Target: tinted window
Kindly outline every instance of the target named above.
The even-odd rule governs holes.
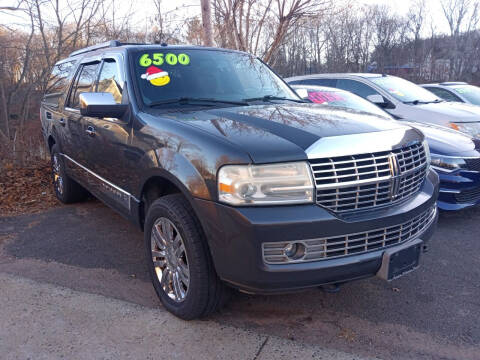
[[[137,52],[132,58],[135,69],[135,78],[145,105],[149,105],[155,102],[168,101],[184,97],[193,98],[207,98],[222,101],[241,101],[252,98],[261,98],[267,95],[289,98],[299,100],[297,96],[284,82],[259,60],[249,55],[234,52],[193,49],[178,50],[160,48],[152,50]],[[158,106],[181,106],[181,105],[169,103]]]
[[[461,86],[457,86],[453,87],[454,91],[455,91],[460,94],[464,97],[471,103],[476,105],[480,105],[480,88],[476,86],[470,85],[463,85]]]
[[[358,81],[346,79],[339,79],[337,82],[337,87],[341,89],[349,91],[363,98],[365,98],[370,95],[376,95],[379,93],[378,92],[369,86]]]
[[[78,74],[76,79],[75,86],[72,91],[70,98],[69,106],[73,108],[79,108],[79,94],[87,92],[93,92],[96,76],[96,74],[99,63],[89,64],[83,65]]]
[[[315,85],[320,86],[335,87],[336,85],[336,79],[304,79],[306,80],[302,80],[301,84],[304,85]]]
[[[329,91],[308,89],[308,99],[314,103],[347,108],[379,115],[385,117],[390,117],[387,113],[372,103],[352,93],[344,91],[336,90]]]
[[[295,85],[302,84],[302,80],[297,80],[295,81],[289,81],[288,84],[291,85]]]
[[[76,61],[70,61],[55,65],[50,76],[45,94],[44,100],[46,103],[58,105],[58,100],[64,93],[68,84],[70,79],[70,75]]]
[[[122,97],[122,89],[118,73],[117,63],[113,60],[105,60],[103,63],[99,78],[97,90],[99,92],[108,92],[112,94],[114,98],[117,103],[121,103]]]
[[[405,103],[414,103],[412,102],[425,103],[434,102],[438,100],[437,96],[425,89],[411,82],[398,77],[392,76],[380,76],[378,77],[370,78],[370,80],[387,92],[396,99],[401,101]]]
[[[425,87],[426,89],[430,91],[437,96],[447,101],[452,102],[462,102],[462,100],[451,92],[447,90],[439,88],[431,87]]]

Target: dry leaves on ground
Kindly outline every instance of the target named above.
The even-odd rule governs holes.
[[[35,165],[23,168],[14,167],[8,168],[4,168],[0,170],[0,216],[14,216],[26,213],[32,213],[42,211],[60,205],[60,203],[55,196],[52,184],[50,162],[40,162]]]

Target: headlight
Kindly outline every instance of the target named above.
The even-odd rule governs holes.
[[[466,163],[464,159],[456,157],[447,157],[435,154],[431,154],[431,166],[438,169],[442,171],[451,172],[458,169],[465,168],[466,168]]]
[[[313,203],[314,188],[309,165],[305,162],[294,162],[288,163],[261,165],[228,165],[224,166],[219,170],[218,177],[218,185],[219,201],[234,205],[264,205],[287,204]]]
[[[476,138],[480,139],[480,123],[476,122],[472,122],[474,123],[449,123],[448,126],[453,129],[460,131],[469,135],[475,138]]]

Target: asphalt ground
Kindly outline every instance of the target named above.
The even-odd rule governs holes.
[[[421,268],[389,284],[374,277],[344,285],[339,293],[328,294],[316,289],[288,295],[257,296],[235,293],[227,307],[209,319],[212,323],[249,331],[264,337],[271,336],[289,341],[296,346],[317,346],[360,356],[390,359],[480,359],[480,208],[451,213],[441,213],[437,231],[432,240],[429,252],[423,256]],[[121,300],[164,312],[153,290],[145,264],[142,232],[98,201],[91,200],[84,203],[57,207],[42,213],[0,218],[0,273],[23,277],[37,282],[54,284],[76,291],[102,295],[115,301]]]

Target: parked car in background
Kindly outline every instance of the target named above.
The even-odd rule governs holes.
[[[410,122],[410,124],[423,132],[430,147],[432,167],[436,170],[440,178],[440,190],[438,202],[438,207],[443,210],[458,210],[480,204],[480,140],[476,140],[467,135],[457,131],[435,125]],[[301,97],[314,103],[351,109],[356,111],[373,113],[394,120],[389,114],[370,102],[352,93],[339,89],[326,87],[294,85],[292,87]]]
[[[445,82],[441,83],[425,84],[419,85],[430,91],[437,96],[448,102],[455,102],[466,103],[474,105],[480,106],[480,87],[475,86],[464,82]]]
[[[82,200],[87,190],[143,229],[146,260],[155,290],[167,310],[186,320],[209,315],[226,301],[230,286],[250,293],[281,293],[375,276],[392,280],[417,268],[426,243],[432,237],[437,221],[438,174],[431,169],[428,145],[420,130],[371,114],[358,115],[340,108],[326,108],[306,103],[280,78],[258,59],[243,52],[197,46],[129,44],[114,41],[76,51],[56,64],[53,70],[53,85],[48,88],[41,105],[42,131],[51,154],[53,186],[59,200],[67,203]]]
[[[355,74],[317,74],[287,78],[286,81],[291,85],[314,85],[338,88],[352,92],[374,103],[392,115],[395,119],[436,124],[458,130],[480,139],[480,107],[458,103],[446,102],[427,90],[411,82],[398,77],[388,75],[363,73]]]

